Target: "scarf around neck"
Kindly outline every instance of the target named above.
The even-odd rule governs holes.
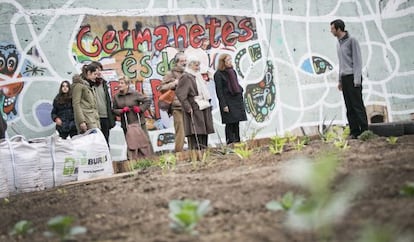
[[[211,98],[206,81],[202,78],[202,76],[200,72],[196,72],[190,69],[189,69],[185,71],[195,76],[196,83],[197,87],[198,93],[199,98],[209,101]]]
[[[225,70],[229,77],[227,84],[228,89],[231,94],[233,95],[242,93],[242,90],[240,85],[239,85],[237,77],[235,72],[233,68],[226,68]]]

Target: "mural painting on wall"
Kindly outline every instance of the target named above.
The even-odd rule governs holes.
[[[313,56],[310,58],[308,58],[304,60],[301,66],[302,69],[306,72],[310,74],[314,74],[319,75],[333,70],[333,67],[328,61],[321,57],[317,56]]]
[[[0,113],[3,117],[7,117],[7,120],[14,119],[18,113],[16,107],[17,102],[20,94],[24,87],[24,83],[21,79],[22,75],[21,71],[18,68],[20,60],[20,56],[15,45],[7,42],[1,42],[0,45],[0,108]]]
[[[73,56],[79,66],[92,60],[100,61],[103,65],[105,70],[114,72],[109,79],[112,96],[117,92],[117,80],[119,76],[125,76],[131,79],[136,89],[151,97],[153,102],[151,109],[146,115],[149,130],[161,130],[167,128],[166,123],[161,120],[165,117],[157,105],[158,98],[160,94],[156,89],[161,82],[163,77],[172,67],[175,54],[180,51],[184,51],[188,59],[195,58],[201,61],[201,70],[207,80],[212,81],[219,55],[223,53],[229,53],[234,59],[235,67],[241,81],[242,86],[246,86],[246,97],[250,97],[250,104],[246,106],[255,110],[250,112],[257,122],[261,122],[274,109],[275,91],[273,68],[272,62],[267,62],[267,69],[264,74],[264,80],[254,86],[248,85],[249,80],[245,80],[246,65],[241,62],[253,63],[263,59],[260,44],[257,37],[255,18],[236,16],[222,16],[182,15],[180,16],[156,16],[140,17],[104,16],[85,16],[80,26],[72,45]],[[258,105],[259,95],[266,99],[263,103],[261,99]],[[167,139],[159,140],[160,144],[167,142]],[[166,137],[172,136],[166,133]]]
[[[268,60],[266,64],[267,68],[264,78],[260,82],[253,84],[248,84],[246,88],[245,99],[246,111],[254,117],[256,122],[263,122],[267,118],[270,113],[275,107],[275,101],[276,87],[273,81],[274,77],[273,72],[273,64]]]
[[[9,121],[15,121],[21,114],[21,110],[18,110],[18,103],[25,84],[25,77],[43,76],[45,72],[45,68],[41,67],[34,62],[38,61],[42,61],[39,57],[36,48],[30,48],[24,56],[20,53],[15,44],[5,41],[0,43],[0,114]],[[50,124],[50,117],[42,115],[45,113],[50,113],[51,108],[50,105],[40,104],[34,109],[36,118],[42,126],[46,126]]]

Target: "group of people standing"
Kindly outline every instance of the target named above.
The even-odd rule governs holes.
[[[119,92],[111,102],[107,82],[101,77],[102,65],[98,61],[83,66],[81,75],[74,75],[72,85],[67,81],[63,81],[60,86],[59,92],[53,102],[52,118],[61,137],[65,139],[70,136],[83,133],[92,128],[100,128],[109,146],[109,131],[115,124],[115,115],[120,117],[121,125],[125,135],[127,131],[127,124],[138,123],[148,136],[143,113],[152,105],[150,99],[145,95],[134,90],[130,90],[130,81],[124,77],[119,78]],[[187,60],[186,55],[182,52],[178,52],[174,58],[174,64],[170,71],[166,73],[158,90],[163,93],[169,90],[175,90],[175,95],[169,113],[173,118],[175,133],[175,150],[178,159],[183,158],[185,140],[187,136],[188,146],[191,151],[200,151],[208,147],[208,135],[215,132],[213,124],[211,98],[207,85],[208,80],[204,80],[200,71],[200,61],[196,59]],[[348,35],[343,20],[336,20],[331,23],[331,33],[338,38],[339,80],[338,88],[343,92],[352,139],[356,137],[369,128],[362,96],[362,59],[358,41]],[[225,126],[225,132],[226,144],[230,144],[240,142],[240,133],[239,122],[247,120],[243,98],[243,89],[239,83],[237,75],[233,67],[232,58],[229,54],[220,54],[218,61],[217,68],[214,74],[215,89],[218,100],[222,122]]]
[[[101,73],[103,67],[100,62],[93,61],[92,63],[84,65],[80,74],[73,75],[72,85],[66,80],[61,83],[58,93],[54,99],[51,115],[52,119],[56,124],[56,130],[63,139],[79,134],[85,133],[88,129],[99,128],[102,132],[109,147],[109,139],[110,131],[115,125],[115,116],[120,116],[121,120],[121,126],[126,135],[127,123],[136,123],[140,119],[141,126],[145,131],[145,119],[143,113],[150,107],[150,99],[143,94],[129,89],[130,81],[125,77],[119,78],[119,92],[114,97],[113,102],[109,94],[107,81],[102,78]]]
[[[61,83],[58,93],[53,101],[53,108],[51,114],[52,119],[56,124],[56,128],[60,136],[65,140],[68,136],[72,137],[75,135],[83,133],[90,129],[99,128],[102,132],[109,146],[109,130],[115,126],[115,119],[112,113],[112,104],[108,89],[107,81],[102,78],[101,73],[103,68],[101,63],[95,61],[83,66],[81,74],[74,75],[72,79],[72,85],[66,80]]]
[[[204,80],[200,71],[200,61],[192,58],[188,60],[184,53],[180,52],[174,57],[175,66],[165,75],[162,83],[158,89],[161,93],[171,90],[175,90],[176,97],[174,99],[170,113],[173,117],[175,133],[175,150],[178,159],[184,158],[183,151],[185,140],[187,136],[188,145],[193,159],[201,159],[202,153],[193,151],[200,151],[208,147],[208,135],[215,132],[213,124],[211,98],[211,94],[209,93],[206,80]],[[218,99],[222,122],[225,126],[226,144],[240,142],[239,122],[247,120],[242,94],[243,90],[239,82],[231,61],[231,56],[227,54],[222,54],[219,59],[216,73],[214,75],[215,86]]]

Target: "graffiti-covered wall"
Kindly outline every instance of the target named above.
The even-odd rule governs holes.
[[[170,148],[173,137],[172,118],[158,108],[157,101],[160,94],[156,88],[167,71],[171,68],[174,55],[181,50],[189,57],[201,60],[201,68],[213,98],[213,117],[217,133],[209,139],[213,144],[225,135],[217,105],[213,76],[220,53],[230,53],[243,89],[248,120],[241,124],[241,134],[245,139],[252,136],[267,137],[288,132],[310,133],[323,122],[346,123],[346,112],[341,94],[337,89],[337,73],[336,40],[330,32],[330,22],[337,18],[343,19],[349,32],[360,41],[364,63],[363,95],[370,121],[391,121],[408,120],[414,111],[414,2],[409,0],[393,1],[384,0],[354,1],[262,1],[258,0],[224,1],[149,0],[145,1],[88,1],[64,0],[46,1],[0,0],[0,113],[8,120],[10,136],[18,133],[30,138],[46,136],[52,134],[55,128],[50,116],[51,105],[62,80],[71,80],[84,64],[96,59],[104,65],[104,77],[109,81],[111,94],[116,94],[118,77],[125,76],[133,81],[133,88],[151,97],[153,106],[145,114],[153,145],[157,150]]]

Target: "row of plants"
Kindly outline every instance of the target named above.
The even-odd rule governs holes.
[[[228,155],[235,155],[242,159],[248,159],[259,150],[263,148],[259,146],[255,143],[255,136],[259,132],[253,132],[248,141],[236,143],[231,146],[221,144],[214,148],[209,148],[204,151],[201,160],[198,160],[203,164],[209,164],[210,161],[213,155],[225,156]],[[311,139],[309,136],[298,136],[287,133],[283,136],[276,135],[271,137],[267,146],[269,152],[274,155],[279,155],[289,150],[302,151],[304,147],[310,143]],[[348,126],[330,126],[319,133],[319,136],[322,141],[340,150],[346,150],[350,148],[349,141],[350,130]],[[159,167],[162,171],[164,173],[170,170],[176,170],[177,160],[173,153],[164,153],[156,157],[139,159],[132,161],[132,165],[129,170],[145,169],[151,167]],[[368,141],[378,137],[372,131],[368,130],[359,135],[358,139],[362,141]],[[398,137],[386,137],[386,141],[391,145],[395,145],[398,141]],[[195,167],[201,163],[194,162],[191,163]]]
[[[43,232],[43,235],[48,238],[56,238],[62,241],[76,241],[76,237],[87,232],[86,228],[82,226],[73,226],[75,219],[70,216],[65,216],[59,215],[49,219],[47,223],[47,230]],[[21,220],[16,223],[10,232],[9,235],[17,240],[26,238],[30,235],[36,231],[36,229],[31,221],[25,220]]]

